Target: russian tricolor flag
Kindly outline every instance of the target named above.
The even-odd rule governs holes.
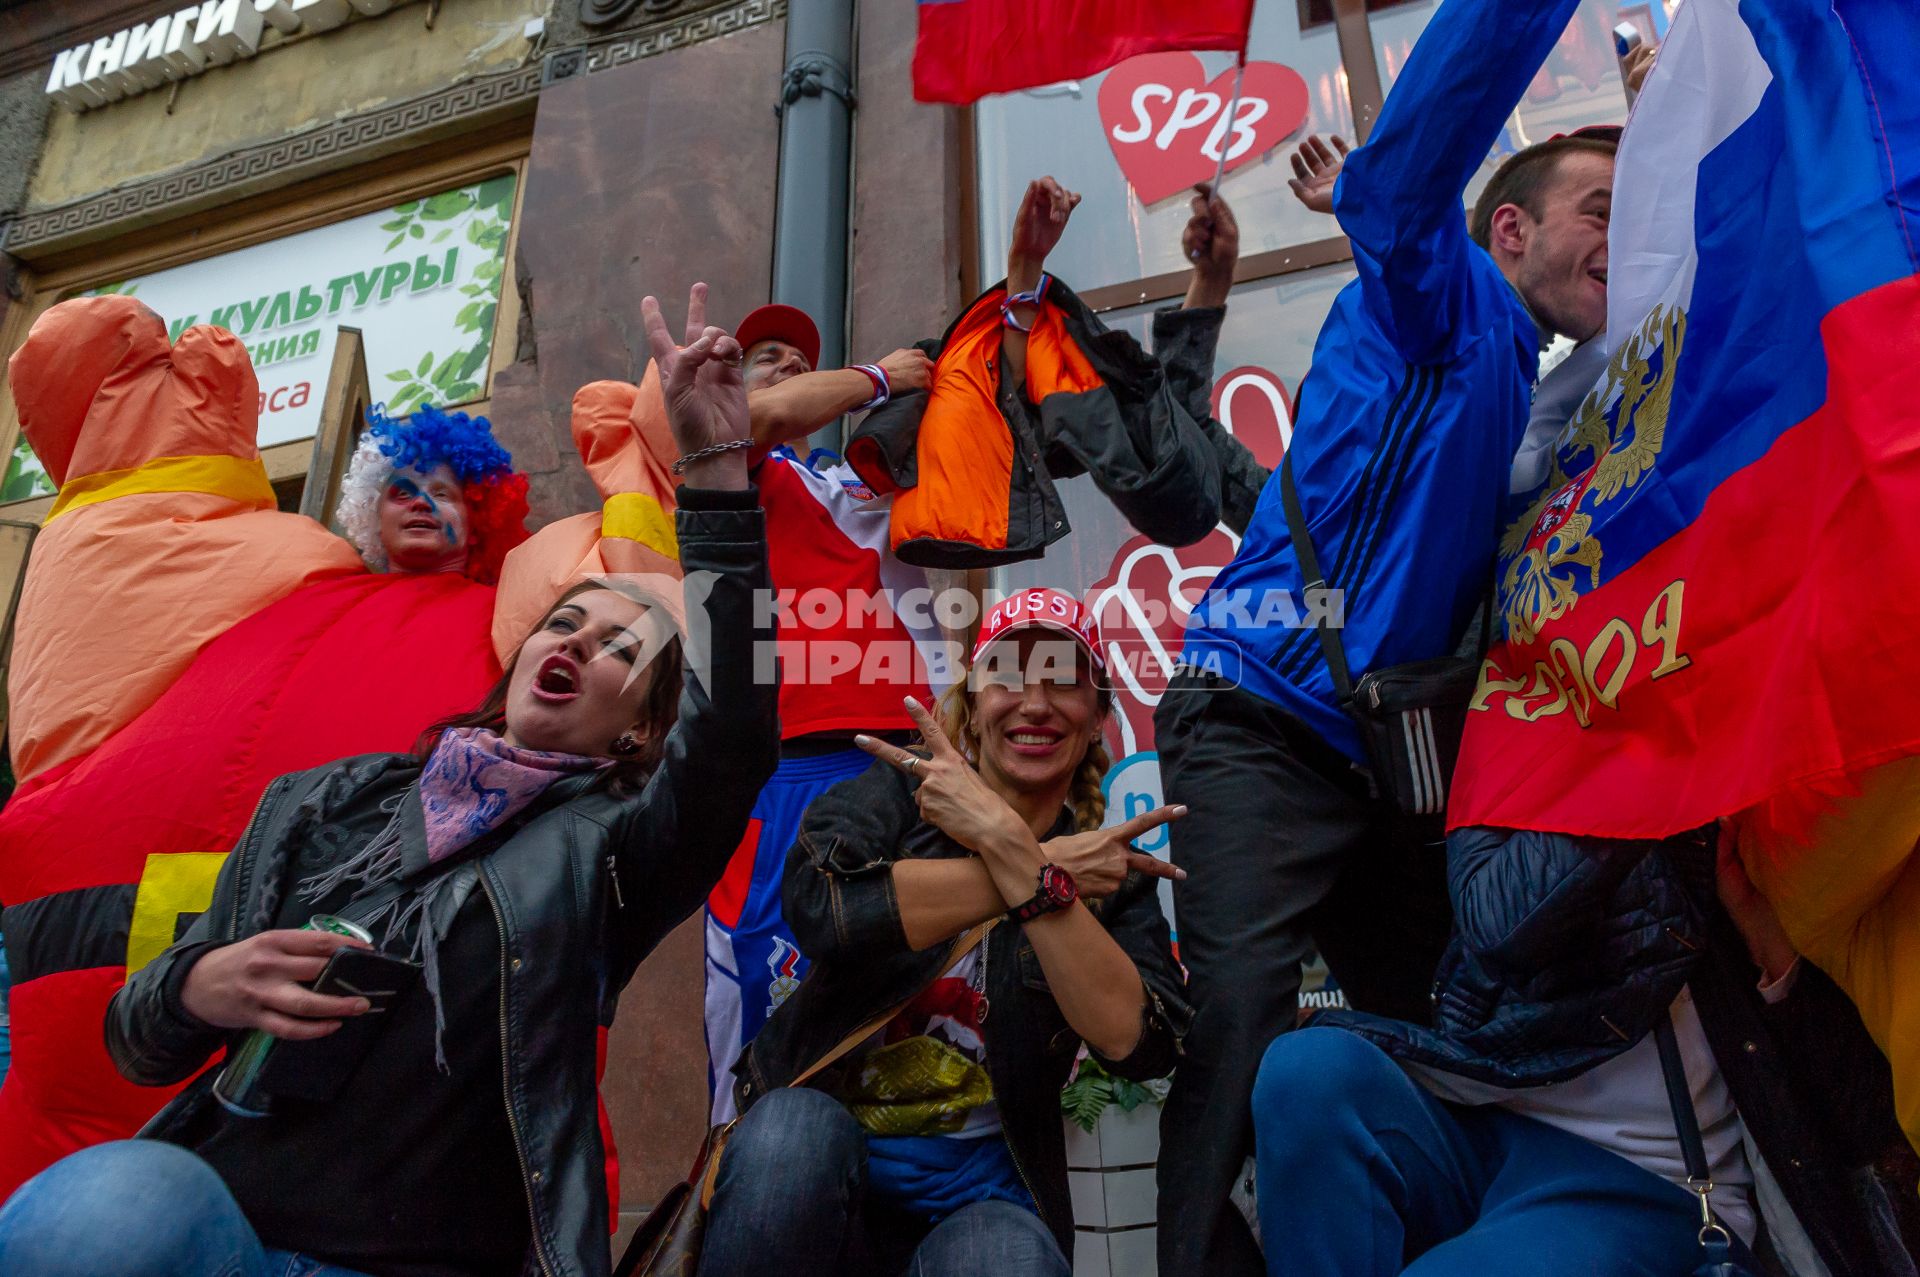
[[[1013,91],[1093,75],[1138,54],[1171,49],[1244,50],[1255,0],[918,0],[919,26],[913,69],[915,99],[924,102],[968,104],[987,94]]]
[[[1499,584],[1505,635],[1484,666],[1454,788],[1452,822],[1642,838],[1678,832],[1809,786],[1830,787],[1881,762],[1920,753],[1920,228],[1920,7],[1906,0],[1687,0],[1622,138],[1610,239],[1609,369],[1560,439],[1556,470],[1503,540]]]

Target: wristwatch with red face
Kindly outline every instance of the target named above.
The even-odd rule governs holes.
[[[1041,867],[1038,878],[1039,884],[1037,894],[1026,902],[1008,911],[1008,918],[1015,922],[1024,923],[1041,916],[1068,908],[1078,899],[1077,886],[1071,874],[1049,862]]]

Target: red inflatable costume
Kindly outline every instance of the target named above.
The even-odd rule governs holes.
[[[9,367],[23,429],[62,491],[33,552],[22,600],[10,683],[11,741],[20,787],[0,815],[0,887],[12,973],[13,1064],[0,1093],[0,1200],[52,1160],[86,1145],[133,1134],[173,1092],[129,1085],[113,1070],[102,1045],[101,1015],[113,992],[205,908],[219,867],[272,777],[360,752],[408,750],[428,723],[479,703],[520,634],[494,648],[495,587],[459,574],[370,574],[350,545],[310,520],[278,512],[255,446],[258,388],[243,345],[224,330],[195,326],[170,348],[162,319],[132,298],[69,300],[44,315]],[[598,547],[575,536],[521,547],[500,610],[535,618],[570,578],[601,569]],[[469,574],[500,562],[501,545],[474,545]]]

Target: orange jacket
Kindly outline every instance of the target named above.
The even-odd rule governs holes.
[[[848,459],[876,491],[895,493],[891,527],[892,549],[902,561],[926,567],[971,568],[1033,559],[1071,530],[1056,481],[1086,473],[1136,529],[1164,545],[1188,545],[1205,537],[1219,520],[1221,486],[1218,460],[1203,431],[1172,394],[1163,368],[1128,335],[1107,328],[1079,298],[1056,280],[1049,287],[1029,336],[1024,387],[1005,386],[999,376],[1003,287],[996,286],[974,302],[941,339],[932,391],[904,395],[867,416],[848,443]]]

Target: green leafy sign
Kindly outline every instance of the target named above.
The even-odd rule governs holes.
[[[361,327],[374,394],[396,413],[412,412],[424,401],[453,407],[484,396],[504,273],[504,261],[516,190],[515,175],[505,174],[376,212],[137,278],[98,286],[90,294],[136,295],[167,320],[170,340],[198,322],[226,328],[245,342],[260,383],[260,444],[266,445],[310,436],[316,427],[336,328],[342,323]],[[49,494],[54,486],[22,437],[0,478],[0,502]]]

